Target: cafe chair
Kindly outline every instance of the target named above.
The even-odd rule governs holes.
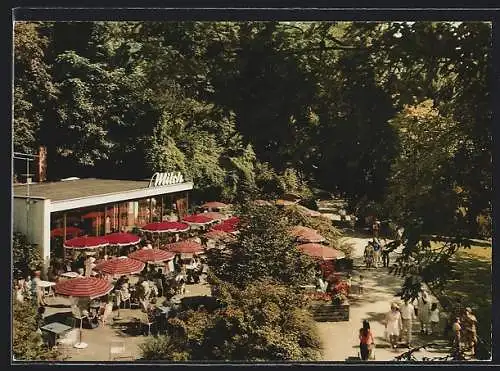
[[[120,307],[123,302],[123,308],[125,309],[126,307],[127,301],[130,309],[131,307],[131,298],[130,296],[125,299],[122,292],[120,291],[118,291],[120,298],[120,305],[119,303]]]
[[[78,341],[79,337],[79,330],[75,328],[73,328],[73,329],[67,332],[63,337],[59,337],[56,341],[55,347],[62,353],[64,358],[66,358],[69,356],[69,352]]]
[[[148,326],[148,332],[147,336],[151,336],[151,327],[154,323],[155,325],[155,317],[153,312],[152,311],[148,311],[145,324],[146,325]]]
[[[119,359],[124,359],[124,358],[133,360],[134,359],[131,355],[126,353],[125,342],[123,341],[111,341],[109,351],[109,360],[111,361]]]

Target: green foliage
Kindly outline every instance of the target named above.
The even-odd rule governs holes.
[[[427,100],[415,106],[406,106],[403,111],[396,116],[392,122],[399,133],[400,154],[393,164],[387,203],[392,210],[392,215],[397,218],[400,223],[406,224],[416,218],[423,217],[424,231],[428,233],[452,233],[457,230],[459,220],[453,221],[460,217],[459,208],[465,205],[465,201],[456,190],[460,188],[450,177],[449,171],[451,162],[460,145],[460,138],[456,132],[456,124],[450,118],[444,117],[433,106],[433,101]]]
[[[346,196],[351,205],[391,200],[395,217],[412,209],[437,230],[449,220],[458,233],[489,235],[487,223],[477,224],[480,215],[487,220],[491,215],[492,175],[490,82],[491,68],[491,24],[483,22],[270,22],[68,22],[46,23],[17,22],[15,29],[14,143],[16,150],[29,151],[44,143],[49,151],[49,179],[75,175],[101,177],[144,178],[157,169],[179,169],[195,182],[194,201],[216,197],[233,202],[255,196],[278,197],[289,190],[309,198],[311,185]],[[447,127],[438,137],[437,143],[425,143],[426,156],[421,166],[431,167],[413,188],[409,171],[409,160],[400,158],[400,147],[418,149],[399,129],[411,126],[411,133],[434,132],[443,125]],[[407,107],[418,107],[431,100],[438,117],[429,112],[422,124],[412,126]],[[442,213],[430,213],[439,193],[447,207]],[[458,145],[444,159],[440,147],[458,139]],[[461,220],[451,212],[457,204],[466,211]],[[419,195],[431,186],[429,197]]]
[[[321,346],[314,322],[304,306],[303,297],[286,287],[271,281],[262,281],[258,280],[241,290],[230,284],[218,281],[216,297],[222,306],[212,312],[204,310],[182,312],[176,321],[183,322],[186,336],[176,337],[189,354],[189,360],[254,361],[313,361],[319,359]],[[166,358],[161,359],[174,359],[162,351]]]
[[[243,287],[259,279],[270,278],[287,285],[297,285],[302,284],[309,278],[313,262],[306,256],[300,253],[289,233],[289,225],[282,211],[273,206],[256,206],[249,203],[243,205],[239,213],[240,218],[239,231],[237,241],[229,245],[229,254],[215,249],[210,250],[208,254],[209,263],[216,276],[239,287]]]
[[[38,361],[42,360],[47,361],[53,361],[60,360],[61,356],[57,351],[49,349],[43,344],[42,337],[37,331],[36,314],[36,307],[29,302],[20,303],[14,300],[13,310],[12,345],[13,359],[20,361]]]
[[[182,361],[189,360],[189,355],[176,340],[171,337],[165,335],[161,335],[157,337],[150,337],[143,343],[139,345],[143,360],[159,360]]]
[[[34,271],[41,269],[43,264],[43,260],[40,249],[35,245],[28,243],[26,236],[20,233],[14,233],[12,242],[13,274],[15,278],[24,278],[29,275]]]

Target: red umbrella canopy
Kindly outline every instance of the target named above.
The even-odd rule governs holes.
[[[332,260],[341,258],[345,257],[344,253],[333,248],[323,245],[315,243],[308,243],[297,246],[303,253],[315,258],[319,258],[325,260]]]
[[[202,205],[201,204],[201,208],[206,209],[212,209],[214,208],[219,209],[228,207],[228,205],[224,203],[215,201],[211,201],[213,202],[208,202]]]
[[[322,236],[315,230],[311,228],[302,226],[296,226],[291,228],[290,233],[293,237],[295,237],[297,241],[301,242],[310,243],[314,243],[323,242],[327,240]]]
[[[109,293],[114,287],[106,280],[93,277],[84,277],[82,278],[77,278],[69,280],[58,282],[55,287],[56,293],[61,295],[77,297],[87,297],[91,299],[97,298],[105,295]]]
[[[236,231],[235,225],[228,223],[222,222],[224,223],[218,224],[212,227],[212,231],[220,231],[228,233],[231,233]]]
[[[204,234],[205,237],[210,239],[219,240],[227,240],[234,239],[234,236],[227,232],[226,232],[219,230],[212,230]]]
[[[198,215],[203,215],[203,216],[211,218],[213,220],[223,220],[227,217],[224,214],[216,212],[205,212],[201,214]]]
[[[323,215],[320,212],[313,210],[301,205],[297,205],[297,208],[306,215],[312,217],[319,217]]]
[[[173,243],[168,244],[163,247],[166,250],[175,253],[183,253],[187,254],[192,253],[190,254],[202,253],[204,250],[201,244],[198,243],[190,240],[184,240],[186,241],[181,241]]]
[[[174,258],[175,253],[158,249],[141,249],[136,251],[129,254],[128,257],[142,262],[147,263],[151,262],[153,263],[158,262],[162,262]]]
[[[232,216],[234,217],[228,218],[228,219],[224,221],[224,223],[229,224],[235,226],[240,223],[240,218],[235,216]]]
[[[69,227],[66,227],[66,236],[70,235],[73,236],[77,236],[83,232],[83,230],[79,228],[71,226],[67,226]],[[51,230],[51,237],[63,237],[64,235],[64,228],[56,228]]]
[[[77,249],[92,249],[102,247],[109,245],[108,241],[104,237],[88,236],[83,236],[67,240],[64,244],[64,248]]]
[[[113,259],[104,261],[96,266],[95,270],[103,272],[103,273],[115,276],[117,275],[136,274],[142,271],[145,267],[145,263],[141,261],[134,259],[126,257],[120,257]]]
[[[108,241],[110,245],[120,246],[124,246],[131,245],[139,243],[141,239],[136,235],[129,233],[117,232],[119,233],[115,233],[109,234],[103,237]]]
[[[190,223],[197,224],[206,224],[211,222],[215,219],[204,215],[207,213],[202,213],[204,214],[196,214],[188,215],[183,218],[183,221]]]
[[[141,229],[142,231],[149,232],[163,233],[166,232],[184,232],[189,230],[189,225],[185,223],[177,222],[154,222],[145,225]]]

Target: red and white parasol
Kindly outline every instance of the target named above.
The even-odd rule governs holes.
[[[140,229],[145,232],[156,233],[173,233],[184,232],[189,230],[189,225],[185,223],[177,222],[170,222],[167,221],[163,222],[155,222],[147,224]]]
[[[201,206],[202,209],[220,209],[227,208],[229,205],[226,204],[221,202],[215,201],[211,201],[213,202],[208,202],[202,205]]]
[[[164,250],[175,253],[188,254],[196,254],[204,252],[203,246],[195,241],[189,240],[185,240],[177,242],[168,244],[162,247]]]
[[[108,241],[104,237],[88,236],[81,236],[83,237],[78,237],[65,241],[64,247],[70,249],[95,249],[100,247],[104,247],[109,245]]]
[[[141,261],[127,257],[120,257],[113,259],[107,260],[97,265],[94,269],[108,275],[117,276],[140,273],[145,267],[145,263]]]
[[[344,253],[333,248],[323,245],[315,243],[309,243],[303,244],[298,246],[299,250],[305,254],[310,256],[314,258],[317,258],[325,260],[331,260],[340,259],[345,257]]]
[[[182,220],[190,224],[197,224],[202,225],[211,223],[215,221],[215,219],[208,216],[205,216],[206,212],[201,214],[194,214],[185,216]]]
[[[76,297],[83,297],[93,299],[103,296],[107,294],[113,290],[113,286],[106,280],[93,277],[84,277],[82,278],[77,278],[58,282],[55,286],[55,292],[60,295]]]
[[[324,242],[327,240],[322,236],[315,230],[311,228],[302,226],[296,226],[291,228],[290,233],[298,242],[309,243],[317,243]]]
[[[141,249],[136,251],[129,254],[128,257],[145,263],[154,263],[161,262],[175,258],[175,253],[163,250],[157,249]]]
[[[141,239],[139,236],[130,233],[118,232],[119,233],[114,233],[103,236],[107,241],[108,241],[109,245],[118,246],[124,246],[133,245],[139,243]]]

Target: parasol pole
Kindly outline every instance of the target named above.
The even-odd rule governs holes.
[[[80,310],[80,321],[79,338],[79,342],[75,344],[74,345],[75,348],[80,349],[84,349],[88,347],[88,344],[84,342],[82,342],[82,336],[83,320],[84,316],[82,314],[81,308],[79,308]]]

